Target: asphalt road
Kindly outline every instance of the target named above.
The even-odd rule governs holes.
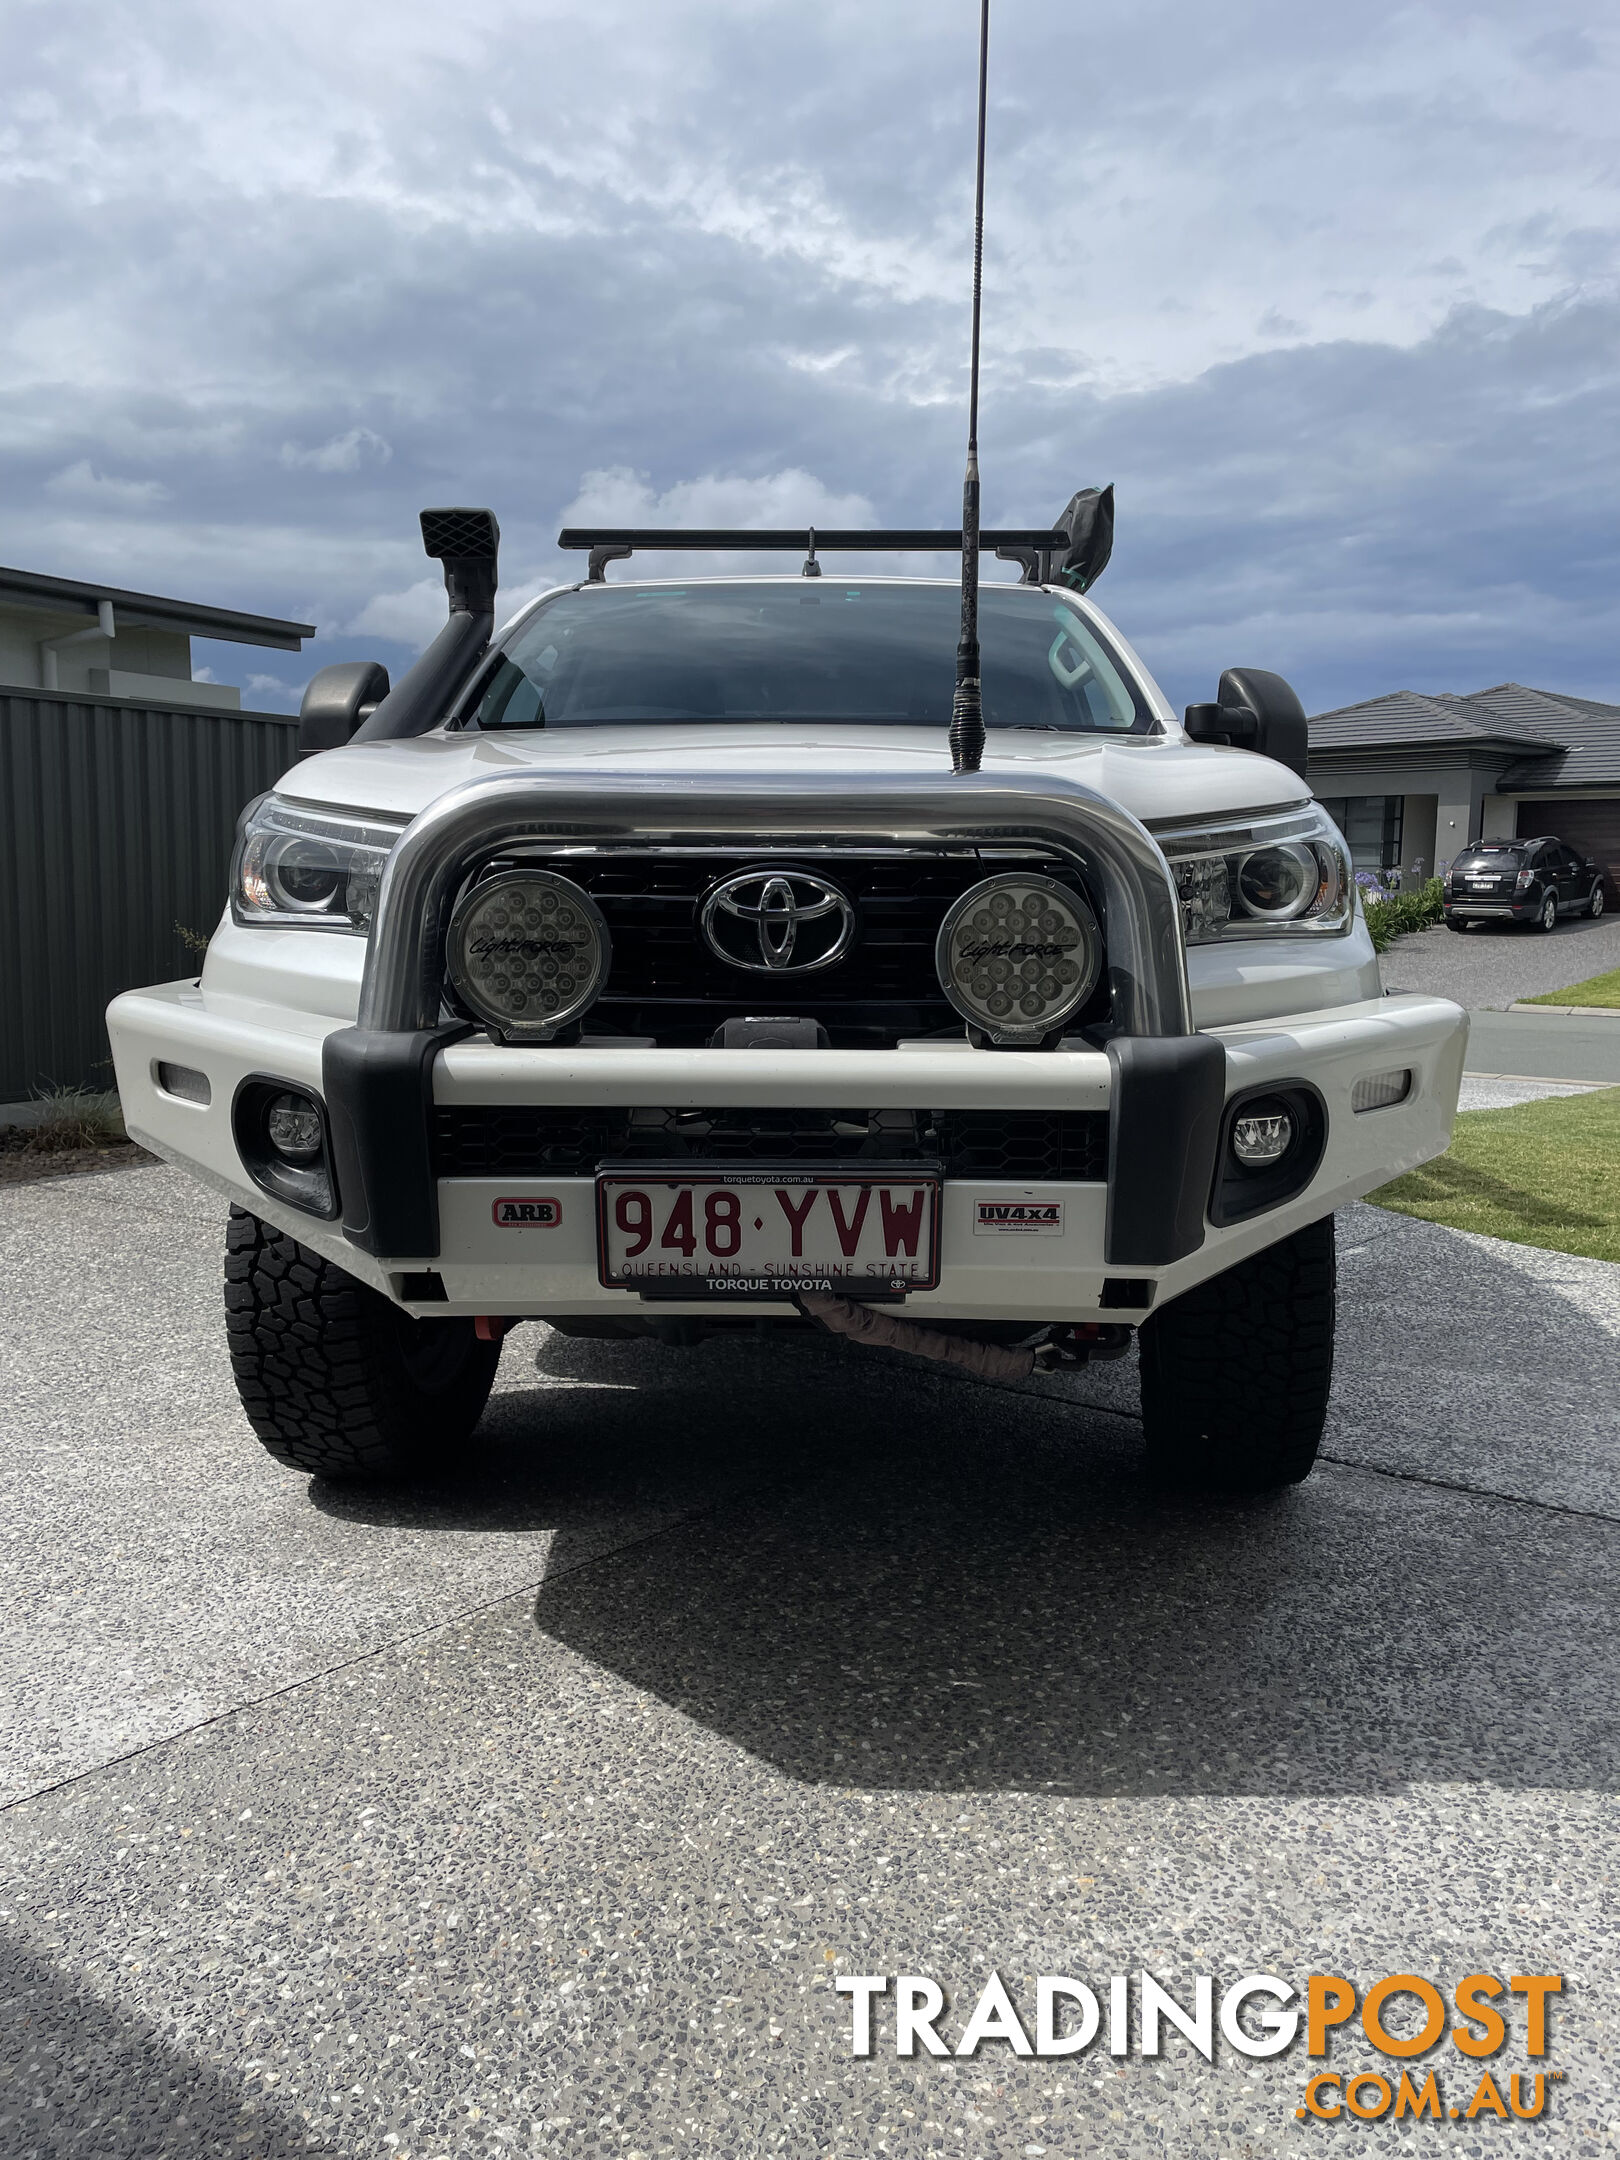
[[[1616,1605],[1620,1600],[1620,1268],[1494,1244],[1360,1207],[1342,1220],[1342,1351],[1328,1462],[1291,1496],[1264,1506],[1155,1506],[1141,1482],[1129,1367],[1013,1389],[961,1382],[820,1339],[673,1352],[516,1332],[478,1443],[442,1484],[417,1493],[314,1488],[263,1458],[234,1407],[220,1342],[218,1205],[162,1167],[0,1191],[8,1574],[0,1640],[9,1719],[0,1850],[0,2148],[8,2160],[529,2154],[1248,2155],[1393,2146],[1409,2126],[1298,2124],[1304,2058],[1201,2060],[1172,2035],[1163,2058],[896,2059],[881,2015],[875,2056],[852,2060],[837,1971],[934,1974],[961,2022],[993,1965],[1028,2013],[1035,1975],[1152,1971],[1179,1995],[1247,1973],[1563,1973],[1548,2065],[1562,2073],[1545,2118],[1510,2130],[1513,2150],[1597,2155],[1615,2144]],[[1484,2153],[1497,2125],[1424,2125],[1437,2151]],[[1467,2101],[1478,2071],[1447,2045],[1435,2061],[1448,2103]],[[1358,2034],[1334,2060],[1374,2065]]]
[[[1472,1014],[1466,1068],[1475,1073],[1620,1084],[1620,1019],[1603,1016],[1587,1019],[1574,1016],[1475,1010]]]
[[[1620,1084],[1620,1018],[1508,1012],[1511,1002],[1557,989],[1620,966],[1620,916],[1562,922],[1550,936],[1503,924],[1479,927],[1462,937],[1442,926],[1400,938],[1380,960],[1385,988],[1423,992],[1451,998],[1471,1009],[1467,1067],[1471,1073]]]

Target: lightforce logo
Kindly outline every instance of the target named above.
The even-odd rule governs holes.
[[[1014,938],[981,937],[975,940],[962,942],[957,949],[961,959],[977,961],[1000,958],[1015,962],[1030,959],[1053,961],[1065,957],[1074,951],[1080,941],[1077,937],[1055,940],[1034,941]]]
[[[1168,2025],[1207,2063],[1213,2063],[1217,2035],[1238,2054],[1255,2060],[1279,2056],[1296,2044],[1303,2019],[1307,2057],[1326,2060],[1334,2033],[1356,2020],[1365,2039],[1385,2059],[1410,2061],[1428,2054],[1446,2039],[1470,2065],[1497,2056],[1510,2041],[1510,2024],[1522,2011],[1524,2052],[1532,2061],[1546,2058],[1551,2001],[1563,1991],[1561,1975],[1468,1973],[1452,1989],[1453,2021],[1441,1988],[1420,1974],[1398,1973],[1380,1977],[1361,1994],[1353,1982],[1339,1975],[1311,1974],[1301,1998],[1293,1985],[1267,1973],[1246,1974],[1223,1991],[1217,2010],[1213,1977],[1195,1976],[1190,2009],[1149,1972],[1107,1978],[1107,2053],[1159,2058]],[[1090,1984],[1067,1975],[1041,1975],[1035,1982],[1033,2032],[998,1974],[992,1973],[954,2045],[937,2029],[948,2014],[944,1988],[927,1975],[839,1974],[834,1988],[852,1998],[851,2054],[864,2058],[875,2053],[876,2004],[893,2001],[892,2042],[895,2055],[972,2058],[987,2041],[1001,2041],[1017,2056],[1070,2057],[1091,2047],[1103,2030],[1103,2002]],[[1503,2120],[1536,2120],[1544,2111],[1558,2070],[1484,2069],[1467,2098],[1453,2079],[1450,2100],[1441,2077],[1446,2062],[1420,2070],[1322,2069],[1310,2076],[1295,2114],[1301,2122],[1397,2119],[1471,2123],[1486,2113]]]
[[[581,940],[571,938],[516,934],[497,935],[490,933],[469,938],[467,949],[470,957],[487,962],[501,959],[529,961],[555,956],[572,957],[578,952]]]

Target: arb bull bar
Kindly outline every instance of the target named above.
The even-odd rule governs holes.
[[[757,845],[763,850],[878,844],[898,848],[1039,846],[1082,872],[1102,914],[1113,1008],[1106,1260],[1112,1266],[1164,1266],[1201,1246],[1226,1094],[1226,1050],[1211,1036],[1194,1033],[1177,894],[1165,857],[1141,822],[1090,787],[1050,776],[880,775],[861,779],[717,774],[650,779],[605,774],[585,784],[505,771],[451,790],[414,820],[390,856],[379,894],[356,1025],[325,1037],[322,1070],[346,1239],[374,1257],[434,1259],[441,1249],[431,1136],[434,1058],[470,1028],[446,1016],[443,994],[445,939],[451,909],[466,879],[494,852],[512,847]],[[1028,1050],[974,1053],[999,1059],[1041,1057]],[[897,1052],[860,1053],[890,1066]],[[524,1054],[540,1062],[555,1053],[538,1047]],[[716,1062],[747,1054],[715,1050]]]

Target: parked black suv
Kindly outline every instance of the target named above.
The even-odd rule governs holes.
[[[1459,933],[1477,921],[1510,920],[1550,933],[1560,915],[1602,915],[1604,903],[1601,875],[1594,860],[1582,857],[1556,838],[1544,837],[1522,840],[1486,840],[1464,851],[1451,865],[1445,881],[1443,905],[1446,925]]]

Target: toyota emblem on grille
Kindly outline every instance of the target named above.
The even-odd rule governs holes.
[[[699,926],[712,953],[732,967],[762,972],[805,971],[827,967],[843,957],[853,940],[856,924],[854,906],[843,892],[821,877],[795,869],[752,869],[730,876],[713,888],[702,903]]]

